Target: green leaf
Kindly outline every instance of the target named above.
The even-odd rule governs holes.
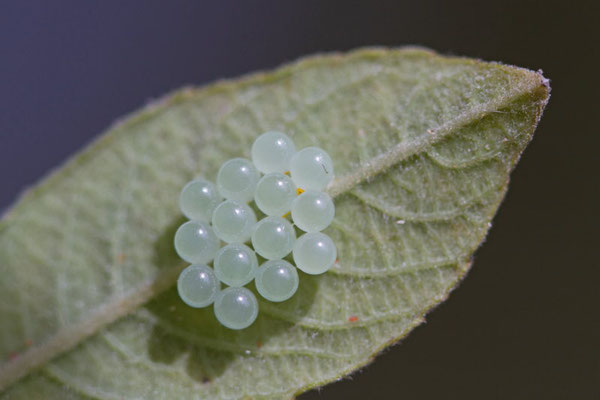
[[[447,297],[469,268],[472,255],[483,239],[507,187],[509,173],[530,139],[549,96],[548,82],[538,72],[462,58],[446,58],[422,49],[365,49],[353,52],[312,57],[266,74],[259,74],[198,89],[184,89],[117,124],[91,146],[26,194],[0,223],[0,385],[10,399],[51,398],[179,398],[237,399],[285,398],[336,379],[370,362],[381,349],[399,340],[423,320],[425,313]],[[290,133],[298,146],[319,145],[331,153],[338,176],[328,190],[335,196],[337,215],[328,231],[338,246],[339,260],[331,272],[321,276],[301,275],[300,291],[285,303],[260,302],[260,316],[251,328],[236,333],[218,325],[210,309],[198,310],[187,307],[178,298],[173,284],[183,265],[171,248],[174,229],[183,221],[177,206],[178,191],[196,174],[214,179],[219,165],[230,157],[247,156],[255,136],[271,128]]]

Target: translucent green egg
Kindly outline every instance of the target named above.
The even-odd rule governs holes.
[[[329,270],[335,262],[337,255],[336,246],[330,237],[320,232],[314,233],[307,233],[301,236],[295,243],[293,250],[293,256],[296,266],[305,273],[314,275],[321,274]]]
[[[253,210],[245,203],[240,203],[230,200],[226,200],[217,206],[213,213],[212,224],[214,231],[218,238],[228,243],[236,242],[243,243],[250,239],[256,220],[256,216]]]
[[[210,222],[212,218],[212,213],[217,206],[223,199],[216,187],[213,183],[205,179],[200,178],[187,183],[184,187],[181,192],[179,200],[180,209],[185,216],[191,220]]]
[[[219,170],[217,176],[217,187],[222,196],[227,199],[236,201],[242,203],[248,203],[253,199],[256,185],[260,177],[259,173],[252,163],[248,160],[243,158],[234,158],[224,163]]]
[[[214,312],[216,317],[221,324],[228,328],[236,330],[244,329],[252,324],[257,318],[259,308],[257,300],[253,293],[244,287],[229,287],[219,292],[215,300],[214,307]]]
[[[271,260],[262,264],[256,275],[255,284],[258,291],[264,298],[270,301],[277,302],[285,301],[293,296],[298,289],[299,279],[296,268],[291,264],[284,260]]]
[[[282,216],[290,211],[292,202],[296,196],[296,187],[291,178],[284,174],[278,173],[269,173],[261,178],[257,185],[255,193],[255,200],[257,207],[267,215],[276,216]]]
[[[333,162],[327,152],[317,147],[308,147],[301,150],[294,155],[290,162],[290,166],[291,176],[296,185],[300,188],[306,190],[310,189],[315,190],[322,190],[330,183],[334,176]]]
[[[205,307],[213,303],[220,288],[220,283],[212,269],[206,265],[191,265],[184,269],[179,276],[177,283],[177,287],[179,295],[184,302],[190,306],[198,308]]]
[[[255,251],[263,257],[270,260],[275,259],[281,259],[291,252],[296,238],[294,229],[290,222],[281,217],[270,216],[264,218],[256,224],[252,235],[252,243]]]
[[[186,261],[193,264],[204,264],[213,260],[216,253],[220,246],[220,242],[212,228],[206,223],[199,221],[188,221],[180,226],[175,234],[174,243],[176,251],[181,258]]]
[[[331,198],[327,193],[313,190],[307,190],[294,199],[291,206],[291,214],[293,222],[297,227],[306,232],[317,232],[322,230],[329,226],[334,218],[335,212],[334,204]]]
[[[251,152],[252,160],[257,169],[264,174],[275,172],[283,173],[289,170],[289,163],[291,158],[295,153],[295,147],[293,141],[286,135],[280,132],[274,131],[269,131],[259,136],[255,141],[252,147]]]
[[[215,273],[219,280],[227,285],[235,287],[240,287],[245,285],[254,279],[258,265],[257,257],[254,251],[247,246],[240,243],[231,243],[221,248],[216,254],[214,262],[214,267]]]

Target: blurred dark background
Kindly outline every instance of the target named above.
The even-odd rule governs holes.
[[[314,52],[349,49],[367,45],[424,45],[445,54],[472,56],[542,70],[552,84],[552,98],[534,138],[513,175],[511,187],[484,246],[476,253],[474,268],[457,291],[402,343],[387,350],[371,365],[341,381],[303,395],[299,399],[539,399],[600,399],[600,372],[599,263],[592,247],[598,248],[598,116],[599,8],[594,1],[498,1],[494,2],[434,1],[219,1],[17,1],[0,1],[0,210],[9,206],[19,193],[86,144],[118,118],[166,92],[186,84],[200,84],[274,66]]]

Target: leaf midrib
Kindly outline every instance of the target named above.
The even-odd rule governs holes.
[[[63,328],[42,344],[32,347],[17,358],[0,367],[0,391],[60,354],[65,353],[104,327],[127,315],[159,294],[170,288],[176,281],[178,274],[186,265],[182,263],[164,269],[153,278],[148,279],[141,285],[129,291],[124,296],[115,296],[94,311],[89,313],[89,317],[79,322]],[[530,71],[521,70],[529,75],[523,79],[521,85],[512,86],[506,93],[479,106],[469,108],[443,125],[429,129],[413,141],[400,142],[389,150],[375,157],[352,172],[336,179],[330,184],[327,190],[334,198],[350,190],[362,182],[367,181],[396,164],[422,151],[446,137],[456,130],[493,112],[507,107],[521,96],[534,91],[536,88],[544,85],[543,76]],[[127,126],[146,119],[134,117],[135,121]],[[171,98],[176,98],[181,93],[175,93]],[[157,109],[164,107],[158,104]],[[6,226],[0,226],[0,230]]]

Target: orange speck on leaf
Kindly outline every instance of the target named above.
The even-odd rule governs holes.
[[[288,212],[281,217],[284,218],[285,218],[291,214],[291,212]]]
[[[348,319],[349,322],[354,322],[358,321],[359,318],[356,316],[350,316]]]
[[[297,188],[296,191],[297,195],[299,195],[305,192],[305,190],[301,188]]]
[[[290,176],[290,171],[285,171],[284,174],[288,176]]]

